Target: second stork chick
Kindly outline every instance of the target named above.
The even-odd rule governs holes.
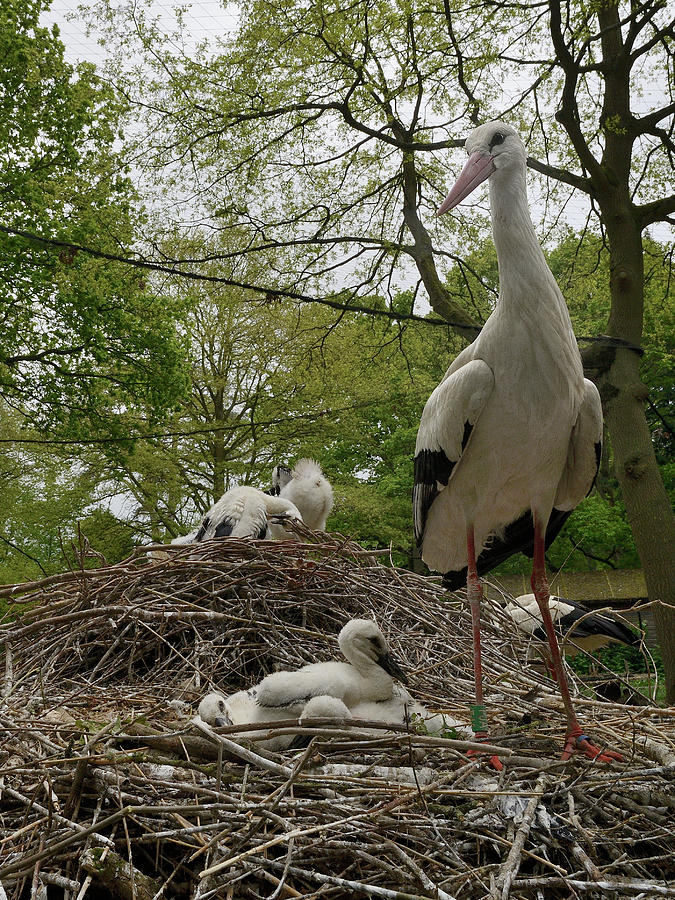
[[[266,723],[303,716],[311,700],[315,700],[309,708],[308,717],[321,714],[311,709],[323,709],[326,702],[329,710],[337,706],[330,701],[335,700],[349,709],[362,702],[392,699],[394,690],[393,677],[406,681],[404,674],[389,652],[382,633],[373,620],[352,619],[343,627],[338,637],[339,647],[350,662],[325,662],[309,664],[298,670],[275,672],[263,679],[259,684],[226,697],[218,693],[210,693],[202,699],[198,711],[203,721],[216,726]],[[287,748],[292,740],[288,735],[280,735],[261,742],[261,746],[274,750]],[[247,732],[247,737],[256,739],[262,735],[261,731]]]
[[[393,691],[393,677],[407,684],[406,676],[389,651],[382,633],[374,621],[367,619],[352,619],[344,626],[338,636],[338,646],[349,662],[334,661],[313,663],[294,671],[279,671],[269,675],[257,686],[257,701],[259,705],[268,709],[285,709],[289,714],[299,715],[308,701],[313,697],[327,695],[341,700],[350,708],[363,701],[377,701],[391,699]]]
[[[563,652],[573,656],[583,651],[592,652],[613,643],[622,643],[629,646],[639,646],[640,637],[619,621],[605,614],[591,612],[581,604],[567,598],[550,596],[549,607],[554,627],[559,637]],[[520,629],[542,641],[547,640],[541,614],[534,593],[522,595],[506,604],[505,611]]]
[[[314,531],[325,531],[327,519],[333,507],[333,490],[325,476],[319,463],[312,459],[302,458],[296,463],[293,469],[282,465],[276,466],[273,473],[271,494],[292,502],[300,511],[304,524]]]
[[[302,516],[296,505],[288,499],[267,494],[256,488],[248,486],[240,486],[229,489],[208,511],[199,526],[188,535],[174,539],[172,544],[189,544],[222,537],[244,537],[279,540],[292,536],[283,528],[283,517],[302,520]]]

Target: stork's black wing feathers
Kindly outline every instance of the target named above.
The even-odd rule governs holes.
[[[210,524],[210,519],[207,515],[202,522],[198,531],[195,537],[195,542],[199,542],[203,540],[206,532]]]
[[[235,521],[227,516],[220,521],[215,530],[214,537],[218,538],[230,536],[235,525]]]
[[[529,510],[505,528],[501,538],[493,537],[488,545],[477,558],[477,568],[479,576],[485,574],[519,551],[532,558],[534,551],[534,527],[531,513]],[[545,545],[547,549],[559,533],[572,510],[561,510],[554,508],[551,513],[546,532]],[[466,586],[467,566],[461,569],[444,573],[442,585],[449,590],[455,590]]]
[[[563,614],[554,624],[557,630],[563,635],[573,628],[570,638],[572,642],[577,638],[581,639],[596,636],[604,636],[629,646],[638,646],[641,638],[622,623],[610,617],[600,613],[588,614],[589,610],[582,605],[570,599],[561,597],[557,599],[572,608]],[[532,635],[542,640],[546,640],[546,634],[543,628],[537,628]]]
[[[418,513],[414,518],[414,533],[416,542],[418,546],[422,544],[427,517],[430,507],[440,492],[439,486],[446,486],[456,462],[448,459],[444,451],[423,449],[414,457],[414,482],[412,498],[414,510]]]
[[[413,513],[414,534],[417,544],[422,545],[430,508],[438,495],[447,485],[468,444],[474,428],[494,388],[494,375],[487,363],[479,359],[463,359],[464,351],[457,358],[441,383],[434,390],[424,407],[417,438],[414,464]],[[459,367],[451,371],[460,362]]]
[[[447,485],[457,460],[453,461],[449,459],[445,452],[441,449],[436,450],[422,449],[415,455],[414,462],[413,508],[419,514],[414,516],[414,528],[416,544],[421,547],[428,513],[433,502],[440,492],[440,488]],[[461,447],[463,453],[474,426],[466,421],[464,425]]]
[[[478,574],[483,575],[495,568],[518,551],[532,559],[534,552],[534,528],[531,512],[527,511],[519,518],[506,527],[501,538],[493,538],[477,559]],[[554,507],[549,518],[544,545],[547,550],[555,539],[573,510],[561,510]],[[465,566],[462,570],[446,572],[443,577],[443,586],[450,591],[466,586],[467,569]],[[596,466],[595,473],[586,495],[590,494],[596,480],[600,459],[602,446],[600,442],[594,442],[594,451]]]

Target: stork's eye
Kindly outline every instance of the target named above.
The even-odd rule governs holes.
[[[493,136],[489,144],[490,148],[492,148],[497,145],[503,143],[505,137],[502,132],[496,132]]]

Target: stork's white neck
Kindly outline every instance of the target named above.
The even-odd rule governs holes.
[[[527,350],[538,358],[538,365],[542,371],[555,369],[565,373],[565,381],[580,390],[583,385],[583,370],[581,359],[566,303],[547,263],[530,217],[527,195],[525,163],[521,166],[513,166],[494,172],[489,181],[493,237],[497,253],[500,282],[500,292],[493,325],[499,331],[499,322],[503,322],[503,317],[518,318],[521,324],[520,334],[530,334],[530,340],[525,344],[514,343],[514,352],[521,353]]]
[[[559,317],[571,328],[568,310],[563,297],[548,266],[531,220],[527,198],[525,168],[520,166],[497,171],[491,176],[489,184],[493,237],[497,253],[500,279],[500,303],[517,306],[523,313]]]

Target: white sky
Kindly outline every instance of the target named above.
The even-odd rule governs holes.
[[[95,32],[89,33],[78,14],[78,0],[52,0],[51,8],[42,18],[44,23],[57,23],[60,29],[63,42],[66,48],[66,57],[69,62],[88,61],[102,66],[106,58],[106,49],[98,44],[98,36]],[[193,0],[185,14],[186,30],[196,44],[229,30],[236,21],[236,13],[233,7],[224,8],[222,0]],[[173,0],[154,0],[153,9],[165,19],[169,29],[175,22]]]

